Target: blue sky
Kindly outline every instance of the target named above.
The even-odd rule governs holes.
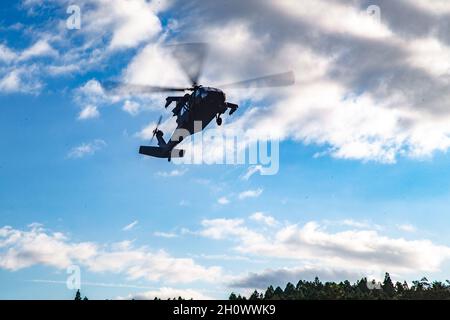
[[[142,0],[119,1],[85,0],[76,2],[30,0],[3,6],[0,12],[0,150],[0,279],[3,299],[71,299],[75,292],[66,287],[68,265],[80,266],[82,293],[93,299],[169,297],[181,295],[197,298],[226,298],[231,291],[246,293],[250,290],[318,276],[326,280],[356,279],[365,276],[381,278],[387,270],[397,280],[413,280],[425,275],[430,279],[447,280],[450,239],[447,231],[450,173],[448,169],[449,125],[448,57],[450,42],[442,32],[443,16],[450,8],[438,0],[393,4],[380,1],[381,21],[366,14],[367,2],[307,1],[299,8],[294,2],[264,3],[251,16],[245,3],[200,5],[194,1],[189,6],[176,1],[146,2]],[[182,74],[163,48],[168,43],[200,40],[211,43],[212,58],[206,64],[204,83],[219,83],[293,69],[298,84],[285,90],[270,91],[227,92],[228,100],[240,104],[240,110],[224,120],[226,128],[245,131],[252,142],[268,130],[280,141],[279,172],[274,175],[255,174],[245,177],[253,165],[182,165],[138,155],[139,145],[147,143],[155,120],[163,111],[164,96],[140,97],[108,97],[98,81],[111,78],[150,84],[186,84]],[[80,5],[82,22],[81,30],[66,30],[68,4]],[[398,9],[416,14],[419,27],[412,30],[410,21],[398,13]],[[275,16],[274,22],[262,24],[259,17]],[[170,128],[170,117],[165,113],[163,128]],[[209,154],[216,155],[214,146],[207,145]],[[348,13],[349,19],[335,18]]]

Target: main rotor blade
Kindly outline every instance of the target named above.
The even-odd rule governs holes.
[[[148,94],[153,93],[176,92],[183,92],[192,88],[167,87],[161,86],[138,85],[134,84],[125,84],[118,82],[108,81],[101,84],[108,91],[113,93],[126,94]]]
[[[291,71],[286,73],[275,74],[257,78],[247,80],[233,83],[220,86],[217,87],[221,88],[253,88],[276,87],[280,87],[293,85],[295,82],[295,74]]]
[[[197,84],[202,73],[203,68],[206,57],[209,49],[207,43],[185,43],[183,44],[178,44],[167,46],[172,49],[172,54],[190,81],[193,87]]]

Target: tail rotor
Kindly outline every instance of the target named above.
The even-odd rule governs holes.
[[[151,139],[150,141],[150,145],[153,142],[154,138],[159,131],[158,129],[162,121],[162,116],[161,114],[158,120],[157,124],[154,130],[153,129],[153,134]]]

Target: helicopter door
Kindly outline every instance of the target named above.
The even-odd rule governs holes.
[[[189,112],[190,108],[189,107],[189,103],[187,102],[185,103],[184,103],[180,111],[179,116],[177,119],[177,122],[180,124],[188,122],[189,118]]]

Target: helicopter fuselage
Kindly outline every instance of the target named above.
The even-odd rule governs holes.
[[[200,87],[191,94],[187,103],[187,112],[177,117],[178,127],[187,130],[192,134],[196,133],[195,131],[199,129],[195,122],[201,123],[201,131],[215,118],[219,117],[227,110],[226,97],[223,91],[215,88],[207,87]]]
[[[215,118],[218,125],[222,123],[221,115],[230,109],[230,115],[236,111],[238,105],[226,102],[226,95],[222,90],[210,87],[196,86],[193,92],[182,97],[167,97],[166,109],[172,102],[176,102],[176,107],[172,110],[173,116],[177,116],[177,127],[167,143],[163,138],[163,132],[155,128],[155,134],[158,141],[158,147],[140,147],[141,154],[163,158],[169,158],[169,162],[172,157],[183,157],[183,150],[179,150],[173,149],[186,137],[201,131],[207,127],[211,121]]]

